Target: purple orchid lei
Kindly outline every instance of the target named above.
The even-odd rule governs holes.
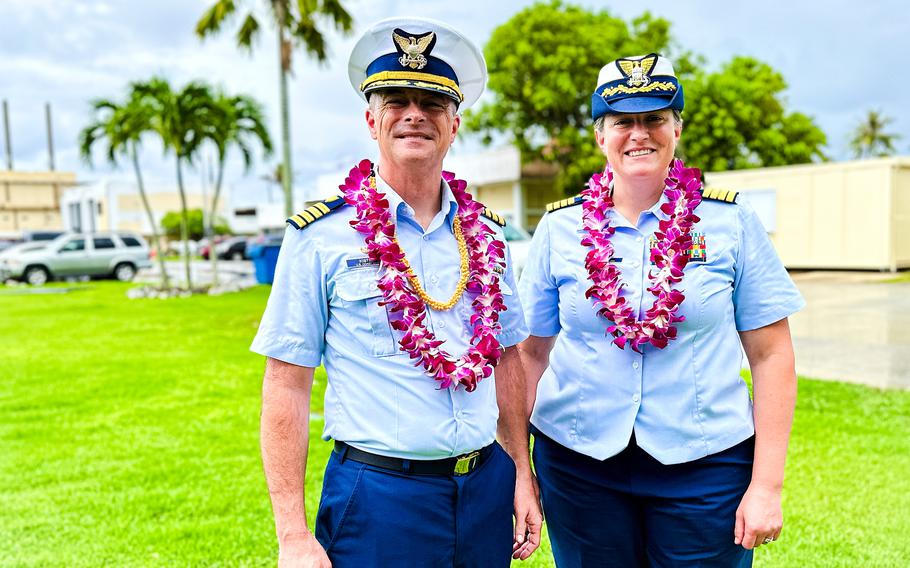
[[[610,190],[613,174],[608,164],[604,174],[594,174],[582,194],[584,199],[582,218],[586,236],[582,238],[581,244],[590,248],[585,259],[585,266],[593,284],[586,292],[586,298],[592,298],[595,310],[612,323],[606,331],[614,336],[613,343],[623,350],[627,342],[637,353],[645,343],[661,349],[678,335],[674,324],[685,320],[676,313],[686,296],[672,286],[682,280],[692,244],[691,229],[700,219],[694,212],[701,201],[700,171],[695,168],[685,168],[682,160],[674,160],[669,169],[664,191],[668,201],[661,206],[661,211],[670,217],[666,220],[661,220],[655,236],[658,243],[651,249],[650,260],[656,266],[649,275],[652,281],[647,290],[655,296],[655,301],[642,320],[638,321],[633,308],[621,294],[623,286],[620,270],[610,261],[614,251],[610,239],[616,229],[610,226],[608,213],[614,206]]]
[[[495,239],[495,234],[479,217],[484,208],[466,192],[466,182],[455,178],[453,173],[442,171],[442,178],[450,187],[459,206],[458,213],[469,256],[469,279],[465,290],[474,296],[470,321],[474,331],[467,352],[456,360],[440,346],[444,344],[424,325],[428,308],[415,291],[408,278],[404,252],[398,242],[387,199],[376,188],[373,164],[368,160],[364,160],[351,170],[341,188],[346,202],[356,208],[356,219],[350,225],[365,237],[365,251],[369,258],[380,263],[380,274],[377,284],[383,295],[380,305],[387,305],[391,314],[398,315],[390,322],[393,328],[404,333],[399,342],[401,350],[409,354],[411,359],[416,359],[415,366],[422,366],[426,374],[438,381],[441,389],[462,386],[470,393],[480,380],[490,376],[501,355],[500,344],[496,337],[501,330],[499,312],[505,310],[497,269],[504,270],[504,242]]]

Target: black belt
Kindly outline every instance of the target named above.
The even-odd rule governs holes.
[[[432,460],[426,460],[404,459],[379,455],[360,450],[349,445],[344,442],[336,440],[334,451],[340,455],[342,460],[349,459],[361,463],[395,471],[419,475],[466,475],[478,468],[492,453],[494,444],[489,445],[479,450],[455,457]]]

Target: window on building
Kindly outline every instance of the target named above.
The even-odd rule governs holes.
[[[93,238],[93,242],[95,250],[102,249],[112,249],[116,247],[116,246],[113,240],[109,238],[99,238],[95,237],[97,238]]]
[[[69,214],[71,226],[72,230],[77,233],[82,232],[82,227],[81,208],[80,203],[76,202],[69,205]]]

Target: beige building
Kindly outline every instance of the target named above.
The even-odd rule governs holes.
[[[706,174],[706,181],[711,186],[739,191],[755,208],[764,223],[784,264],[790,269],[861,269],[893,271],[910,267],[910,157],[895,157],[837,163],[815,164],[711,173]]]
[[[0,237],[20,237],[23,231],[36,230],[63,230],[64,226],[61,214],[61,198],[64,190],[76,184],[76,177],[74,173],[66,172],[32,172],[0,171]]]
[[[910,268],[910,157],[898,157],[836,163],[812,164],[711,173],[705,175],[708,186],[736,190],[757,212],[785,265],[792,269],[834,269],[897,270]],[[518,151],[510,146],[474,155],[446,157],[444,166],[468,181],[471,192],[479,200],[514,224],[532,231],[544,213],[546,204],[563,198],[553,187],[554,166],[540,163],[521,164]],[[316,192],[307,195],[307,200],[321,199],[338,193],[337,185],[347,172],[319,176]]]
[[[65,192],[61,199],[61,209],[63,216],[62,229],[76,232],[115,231],[126,231],[137,232],[147,237],[151,235],[151,228],[135,183],[126,181],[109,180],[71,189]],[[169,185],[152,182],[147,184],[146,190],[148,199],[156,224],[159,229],[161,220],[166,213],[181,210],[181,202],[179,194],[175,188]],[[188,209],[202,208],[204,195],[199,191],[188,191],[186,195]],[[224,216],[226,200],[223,195],[219,215]]]

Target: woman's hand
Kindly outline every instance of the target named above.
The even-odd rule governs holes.
[[[746,549],[752,549],[777,539],[781,532],[783,519],[781,501],[781,492],[779,488],[768,487],[752,483],[748,488],[736,512],[734,544],[741,545]]]

